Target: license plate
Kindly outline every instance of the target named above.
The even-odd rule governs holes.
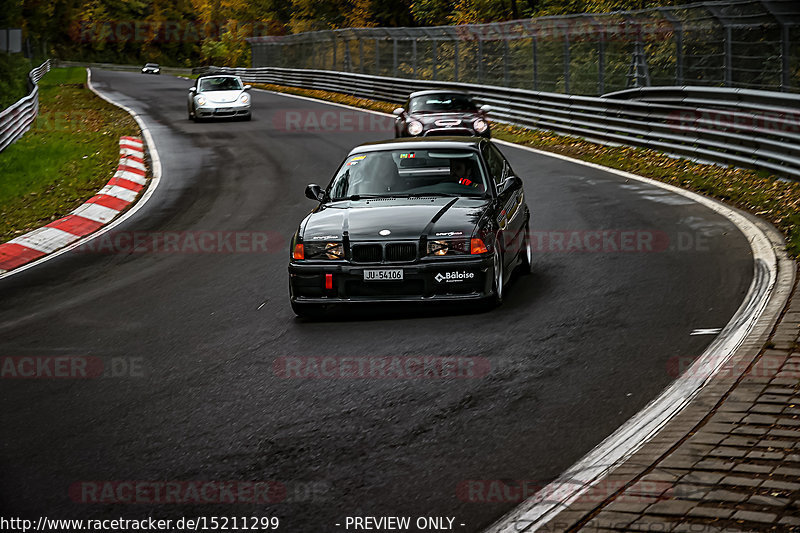
[[[403,281],[403,269],[381,269],[379,270],[364,270],[363,275],[364,281]]]

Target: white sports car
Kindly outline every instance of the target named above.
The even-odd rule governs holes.
[[[198,78],[195,85],[189,89],[188,104],[188,114],[190,119],[196,121],[208,118],[240,118],[244,120],[251,120],[251,97],[247,92],[252,87],[243,84],[238,76],[226,75],[210,75]]]

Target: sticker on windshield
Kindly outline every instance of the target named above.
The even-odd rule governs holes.
[[[354,156],[347,162],[347,166],[352,166],[357,164],[362,160],[366,158],[366,155],[361,155],[359,156]]]
[[[412,153],[401,153],[399,157],[401,158],[399,159],[411,159],[415,158],[415,153],[411,152]]]

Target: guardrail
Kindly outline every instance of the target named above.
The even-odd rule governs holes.
[[[345,93],[358,97],[401,103],[414,91],[438,88],[453,88],[469,91],[478,103],[491,105],[490,118],[495,121],[572,135],[607,144],[620,144],[654,149],[700,161],[762,170],[800,180],[800,95],[754,90],[705,87],[663,87],[631,89],[597,97],[575,96],[485,85],[383,77],[331,71],[267,67],[252,68],[202,67],[193,69],[194,74],[223,73],[239,75],[246,83],[264,83]]]
[[[0,152],[13,143],[28,131],[36,118],[38,111],[38,82],[50,69],[50,60],[47,60],[40,66],[30,71],[29,77],[32,87],[29,94],[4,110],[0,111]]]

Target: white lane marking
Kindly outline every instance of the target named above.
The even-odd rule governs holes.
[[[50,253],[75,241],[80,237],[59,229],[45,226],[32,231],[24,235],[11,240],[9,243],[18,244],[45,253]]]
[[[496,143],[581,165],[659,187],[697,202],[731,221],[745,236],[750,244],[754,259],[754,278],[742,303],[720,334],[683,375],[666,388],[659,396],[550,484],[487,529],[486,533],[513,533],[537,531],[636,452],[691,401],[744,342],[765,309],[778,280],[778,252],[765,232],[745,216],[720,202],[674,186],[627,172],[496,139]],[[794,270],[781,271],[782,276],[794,276]],[[781,259],[786,254],[781,251]]]
[[[122,187],[115,185],[107,185],[97,192],[98,195],[102,194],[112,196],[126,201],[130,203],[134,201],[138,193],[135,191]]]
[[[103,224],[108,222],[118,215],[120,211],[112,208],[93,203],[85,203],[73,211],[72,214]]]
[[[146,141],[148,151],[150,156],[152,177],[149,187],[144,191],[138,202],[130,209],[112,222],[92,234],[82,238],[66,247],[32,262],[1,274],[0,280],[34,267],[53,258],[70,251],[110,231],[130,218],[150,200],[161,182],[162,168],[160,158],[151,133],[141,116],[128,107],[118,103],[97,91],[91,83],[91,70],[87,67],[87,87],[100,98],[122,109],[130,114],[138,124]]]
[[[690,336],[701,335],[715,335],[721,332],[722,328],[702,328],[698,329],[694,329],[690,334]]]

